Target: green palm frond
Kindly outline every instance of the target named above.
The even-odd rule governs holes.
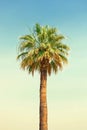
[[[36,34],[37,32],[37,35],[40,34],[42,30],[40,24],[37,23],[35,26],[35,30],[34,30]]]
[[[70,50],[69,46],[66,46],[68,45],[61,43],[59,43],[56,45],[58,49],[66,49],[64,50],[69,51]]]
[[[23,43],[22,41],[19,48],[21,52],[22,51],[26,49],[27,50],[32,49],[34,47],[34,43],[32,42],[27,41],[23,41]]]
[[[54,73],[55,71],[55,75],[57,73],[58,69],[58,68],[57,64],[53,61],[51,61],[50,65],[51,63],[51,67],[53,71]]]
[[[48,36],[49,36],[56,33],[57,31],[57,29],[55,28],[48,28],[47,31]]]
[[[34,38],[30,35],[23,35],[25,36],[21,36],[20,39],[25,40],[27,40],[32,41],[33,39]]]
[[[29,52],[24,52],[20,54],[17,56],[17,59],[21,58],[22,60],[28,53]]]
[[[32,49],[35,45],[35,38],[33,36],[29,35],[26,35],[19,38],[22,40],[19,46],[19,51],[22,51],[26,49],[29,50],[27,49]]]
[[[64,39],[66,38],[62,35],[58,35],[54,38],[56,39],[54,40],[59,42],[59,41]]]
[[[66,64],[68,63],[68,59],[63,55],[59,54],[61,58],[63,63]]]
[[[57,65],[58,66],[61,71],[63,67],[63,63],[62,59],[58,54],[54,54],[54,60]]]

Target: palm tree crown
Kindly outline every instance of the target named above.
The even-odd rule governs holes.
[[[26,69],[29,71],[27,72],[34,74],[34,71],[38,70],[40,73],[41,67],[48,69],[47,70],[47,72],[50,76],[52,71],[54,71],[56,74],[57,71],[62,69],[64,64],[68,62],[67,57],[69,49],[69,47],[61,42],[64,38],[64,36],[59,34],[56,29],[56,28],[51,27],[47,26],[41,26],[38,24],[36,24],[34,28],[32,33],[31,34],[20,37],[21,41],[20,45],[19,46],[19,54],[17,58],[20,59],[21,57],[21,68]]]

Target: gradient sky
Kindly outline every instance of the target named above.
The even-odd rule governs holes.
[[[87,0],[42,0],[44,1],[38,0],[0,0],[0,130],[38,130],[39,114],[39,108],[38,110],[39,102],[39,75],[37,72],[33,78],[26,72],[24,72],[20,69],[19,64],[16,60],[17,52],[17,48],[19,41],[19,37],[29,33],[29,28],[33,28],[34,24],[38,22],[42,25],[48,25],[52,26],[57,27],[60,33],[64,34],[68,39],[64,41],[70,46],[71,49],[69,58],[69,62],[68,66],[64,67],[64,71],[60,72],[55,76],[54,74],[50,77],[48,77],[48,98],[49,120],[49,130],[87,130]]]

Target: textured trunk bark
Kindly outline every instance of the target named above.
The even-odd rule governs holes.
[[[46,68],[42,68],[41,70],[40,79],[40,119],[39,130],[48,130],[47,117],[47,102],[46,93],[47,79],[47,69]]]

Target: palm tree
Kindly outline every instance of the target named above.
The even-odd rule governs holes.
[[[47,82],[47,74],[50,75],[51,75],[51,72],[53,72],[57,73],[58,70],[62,70],[63,66],[63,65],[68,63],[67,54],[68,56],[69,47],[61,42],[64,38],[64,36],[58,33],[56,28],[47,26],[42,26],[38,24],[36,24],[31,34],[20,37],[21,41],[19,47],[19,53],[17,57],[17,59],[21,59],[21,69],[22,67],[25,71],[26,70],[33,75],[36,70],[38,70],[40,74],[40,108],[39,113],[40,111],[40,117],[39,130],[48,130],[47,113],[47,98],[46,94]]]

